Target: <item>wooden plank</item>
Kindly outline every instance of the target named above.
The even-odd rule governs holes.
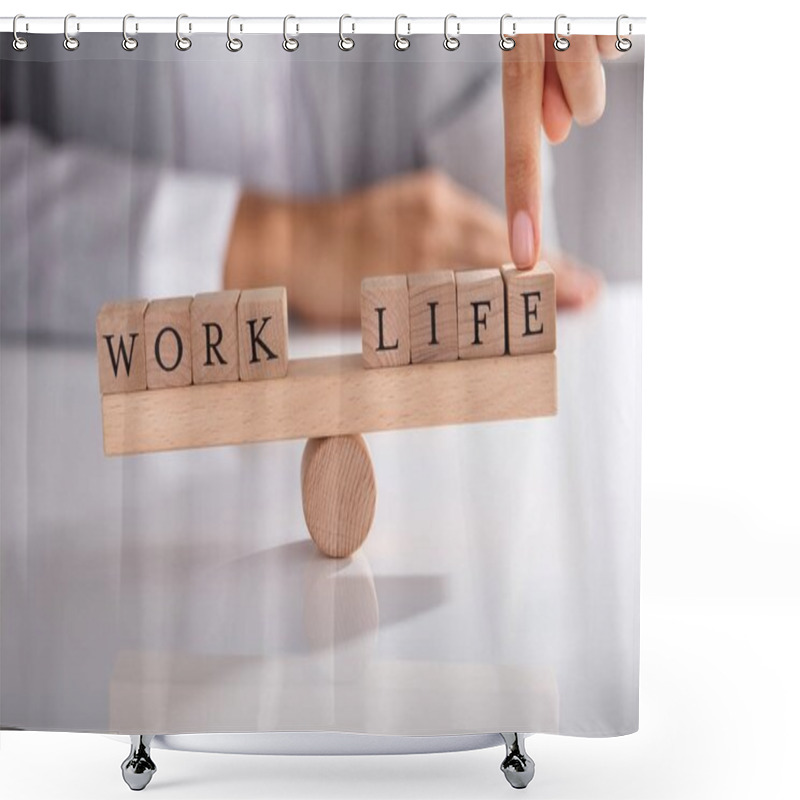
[[[106,395],[102,396],[104,447],[107,456],[286,439],[307,438],[552,415],[557,411],[556,356],[550,353],[513,357],[500,357],[379,369],[366,369],[359,354],[308,359],[290,360],[287,376],[281,380],[220,383],[160,390]]]

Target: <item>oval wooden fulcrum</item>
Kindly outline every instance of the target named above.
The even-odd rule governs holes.
[[[351,435],[308,439],[302,459],[301,472],[303,507],[306,524],[312,539],[323,553],[334,558],[347,557],[357,550],[367,537],[374,518],[377,492],[374,472],[369,450],[362,435]]]

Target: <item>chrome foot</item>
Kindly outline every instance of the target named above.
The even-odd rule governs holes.
[[[148,785],[157,768],[150,756],[150,745],[153,735],[131,735],[131,750],[127,759],[122,763],[121,768],[124,781],[133,791],[140,791]]]
[[[517,789],[525,789],[534,776],[535,770],[535,764],[525,751],[524,736],[518,733],[501,733],[506,745],[506,756],[501,765],[501,769],[510,785]]]

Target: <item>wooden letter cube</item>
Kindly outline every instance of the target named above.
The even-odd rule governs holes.
[[[455,279],[453,271],[439,271],[426,273],[408,274],[409,312],[412,363],[438,362],[458,360],[458,335]]]
[[[505,316],[503,279],[499,269],[482,269],[456,272],[456,281],[458,316],[458,354],[460,359],[480,358],[505,355]]]
[[[288,330],[287,293],[284,287],[245,290],[241,292],[238,306],[239,374],[242,381],[258,380],[286,376],[288,368]]]
[[[407,278],[403,276],[371,277],[362,279],[361,296],[362,351],[364,366],[369,367],[384,367],[406,365],[410,362],[409,306]]]
[[[146,389],[145,312],[148,304],[147,300],[135,300],[133,301],[108,303],[102,306],[96,318],[96,340],[100,389],[102,394],[139,391]]]
[[[182,297],[155,300],[150,302],[145,313],[144,327],[146,352],[147,389],[154,389],[186,386],[192,384],[192,360],[190,312],[192,297]]]
[[[237,289],[226,291],[199,294],[194,297],[191,306],[191,327],[193,382],[199,384],[227,381],[237,381],[239,377],[238,350],[238,329],[237,306],[240,293]]]
[[[511,355],[551,352],[556,349],[556,296],[555,275],[550,266],[540,261],[532,270],[518,270],[513,264],[507,264],[502,267],[506,293],[508,350]]]

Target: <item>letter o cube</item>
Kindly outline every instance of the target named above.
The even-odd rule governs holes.
[[[190,317],[191,297],[180,297],[154,300],[150,302],[146,310],[144,327],[146,352],[147,389],[169,388],[192,385],[192,350]]]

